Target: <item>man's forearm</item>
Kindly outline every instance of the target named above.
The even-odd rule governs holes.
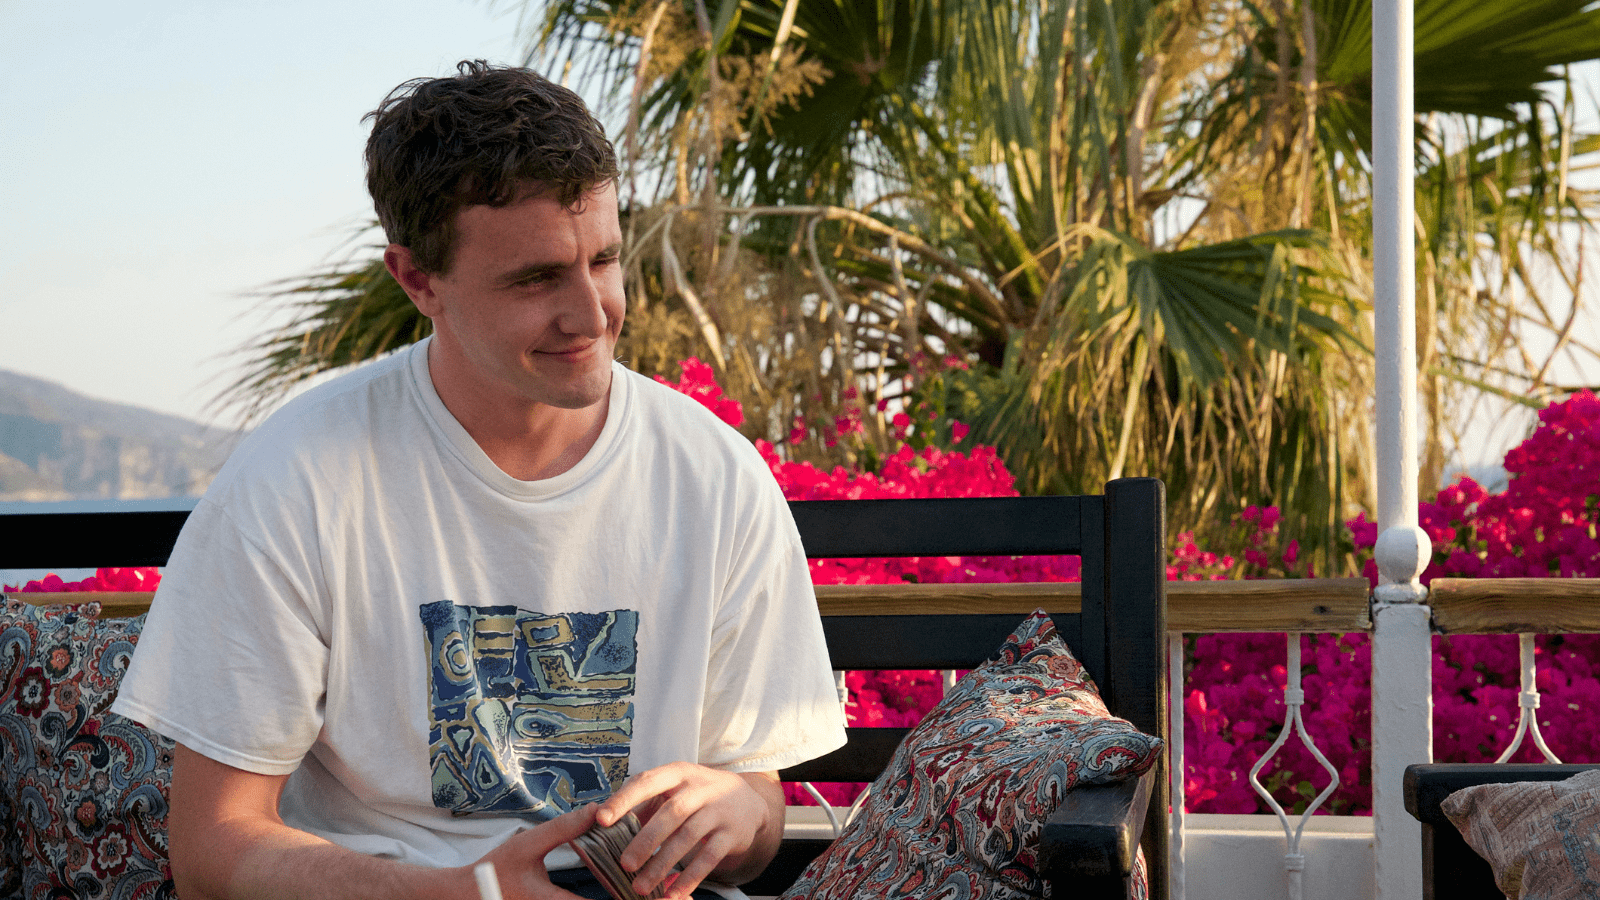
[[[177,894],[187,900],[274,900],[278,898],[359,900],[366,897],[385,898],[471,896],[470,872],[427,869],[363,855],[284,824],[276,810],[287,776],[265,776],[244,772],[207,758],[180,744],[175,750],[169,821],[169,848]]]
[[[186,900],[392,900],[464,900],[478,895],[471,865],[436,870],[364,855],[286,825],[276,811],[287,777],[252,774],[209,759],[179,744],[175,751],[168,820],[169,846],[177,895]],[[579,836],[593,824],[595,807],[582,807],[508,838],[478,862],[494,862],[504,900],[576,900],[575,896],[551,885],[544,867],[545,854]]]
[[[227,822],[172,847],[176,894],[186,900],[324,900],[402,900],[413,897],[428,900],[444,897],[472,897],[476,891],[469,872],[462,869],[433,869],[367,856],[282,824]]]

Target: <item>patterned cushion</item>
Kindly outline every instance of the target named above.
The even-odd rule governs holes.
[[[946,900],[1002,900],[1046,895],[1036,868],[1042,826],[1074,785],[1109,783],[1145,772],[1157,761],[1163,742],[1110,715],[1088,675],[1056,633],[1048,614],[1038,610],[1002,645],[997,656],[963,678],[902,743],[857,816],[828,850],[809,866],[782,898],[829,900],[836,898],[937,897]],[[1142,897],[1142,862],[1136,877]]]
[[[1476,852],[1490,863],[1498,887],[1512,900],[1570,900],[1600,896],[1600,848],[1595,837],[1600,834],[1600,768],[1557,782],[1516,782],[1477,785],[1454,792],[1442,803],[1442,810]]]
[[[8,829],[0,857],[0,896],[37,900],[92,897],[96,900],[150,900],[174,896],[166,850],[167,801],[173,742],[108,711],[137,640],[144,618],[99,620],[100,605],[35,607],[17,600],[5,600],[0,612],[0,816],[17,827]]]

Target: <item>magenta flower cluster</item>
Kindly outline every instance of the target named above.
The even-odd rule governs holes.
[[[1419,521],[1434,543],[1434,557],[1421,578],[1426,584],[1436,577],[1600,577],[1600,553],[1596,531],[1600,516],[1600,401],[1587,391],[1542,410],[1536,432],[1506,455],[1507,488],[1493,495],[1465,476],[1419,506]],[[1247,782],[1248,771],[1281,732],[1287,643],[1281,634],[1191,636],[1185,700],[1185,805],[1190,811],[1240,813],[1267,811]],[[1515,635],[1459,635],[1435,638],[1432,668],[1434,754],[1438,761],[1493,761],[1513,740],[1519,717],[1520,667]],[[1300,636],[1307,731],[1339,774],[1340,786],[1322,812],[1370,814],[1370,646],[1366,634]],[[1553,635],[1536,638],[1537,685],[1542,695],[1536,718],[1551,750],[1566,762],[1594,762],[1600,753],[1600,635]],[[1297,577],[1311,574],[1296,569],[1297,548],[1292,541],[1277,552],[1276,518],[1251,508],[1242,513],[1244,563],[1233,577]],[[1328,783],[1328,776],[1294,735],[1260,776],[1280,802],[1301,808]],[[1176,555],[1203,577],[1217,577],[1232,564],[1180,544]],[[1357,551],[1370,551],[1377,539],[1377,525],[1361,514],[1348,523]],[[1543,759],[1527,739],[1511,761],[1531,762]],[[1364,572],[1376,584],[1376,565],[1368,558]]]
[[[1596,529],[1600,518],[1600,401],[1587,391],[1542,410],[1536,432],[1506,455],[1507,488],[1493,495],[1465,476],[1419,506],[1419,521],[1434,543],[1434,556],[1421,579],[1427,584],[1437,577],[1600,577]],[[1265,812],[1245,777],[1283,727],[1286,648],[1283,635],[1199,635],[1191,638],[1185,700],[1186,808],[1194,812]],[[1434,754],[1437,761],[1488,762],[1512,743],[1519,717],[1520,667],[1515,635],[1460,635],[1435,638],[1432,670]],[[1300,636],[1307,731],[1338,772],[1341,785],[1324,812],[1370,814],[1370,647],[1366,634]],[[1537,685],[1542,695],[1536,718],[1552,751],[1566,762],[1593,762],[1600,757],[1600,635],[1553,635],[1536,638]],[[1303,806],[1329,779],[1295,736],[1262,772],[1262,780],[1282,803]],[[1299,577],[1293,541],[1275,558],[1276,521],[1258,516],[1239,577]],[[1378,527],[1363,514],[1348,523],[1357,551],[1371,551]],[[1527,739],[1511,761],[1532,762],[1542,758]],[[1376,565],[1368,558],[1364,572],[1376,584]],[[1251,509],[1240,520],[1249,526]]]
[[[10,593],[29,592],[146,592],[155,590],[160,581],[160,570],[154,567],[111,567],[97,569],[96,574],[80,581],[66,582],[57,575],[51,573],[42,579],[30,581],[20,587],[8,585],[0,586],[0,592]]]

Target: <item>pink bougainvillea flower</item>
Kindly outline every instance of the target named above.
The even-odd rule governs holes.
[[[742,405],[730,398],[725,397],[721,388],[715,380],[714,372],[709,365],[696,358],[691,357],[680,362],[681,375],[677,383],[673,383],[660,376],[655,376],[655,380],[697,400],[730,426],[737,427],[743,423]]]

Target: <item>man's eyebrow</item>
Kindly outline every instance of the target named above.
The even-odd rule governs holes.
[[[503,274],[499,279],[502,284],[513,285],[547,274],[557,272],[565,268],[567,264],[562,262],[551,262],[547,263],[535,263],[523,266]],[[616,242],[603,248],[595,253],[591,260],[601,260],[620,257],[623,246],[621,242]]]
[[[535,263],[520,267],[505,273],[498,279],[501,283],[511,285],[520,283],[542,275],[557,272],[566,267],[564,263]]]

